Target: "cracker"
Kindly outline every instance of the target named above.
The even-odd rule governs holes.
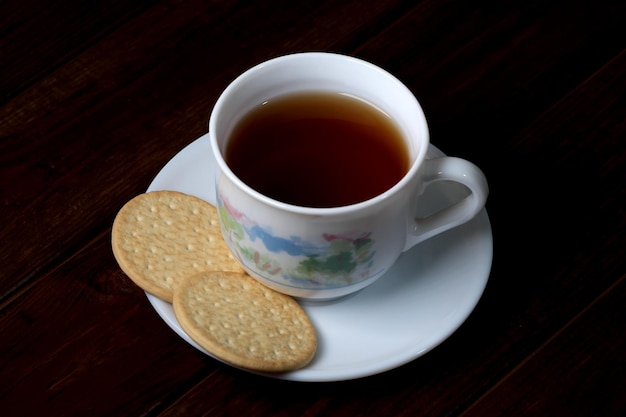
[[[303,367],[310,362],[316,351],[317,341],[315,331],[307,315],[293,298],[268,288],[247,275],[227,272],[207,272],[191,276],[183,281],[175,292],[173,305],[176,318],[185,332],[202,347],[219,359],[236,366],[257,371],[270,372],[281,372],[295,370]]]
[[[193,196],[173,191],[155,191],[139,195],[124,205],[114,220],[111,235],[113,253],[120,267],[139,287],[165,301],[172,302],[174,289],[184,277],[208,270],[244,272],[231,253],[223,239],[219,227],[217,211],[213,206],[203,200]]]

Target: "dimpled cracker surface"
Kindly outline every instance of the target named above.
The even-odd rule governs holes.
[[[168,302],[172,302],[174,289],[184,277],[208,270],[243,271],[224,242],[219,228],[217,211],[212,205],[194,196],[172,191],[154,191],[137,196],[124,205],[114,220],[111,237],[113,253],[122,270],[142,289]]]
[[[235,366],[265,372],[283,372],[301,368],[308,364],[315,354],[317,342],[315,331],[307,315],[293,298],[279,293],[264,286],[247,275],[227,272],[207,272],[186,278],[175,292],[173,305],[176,318],[187,334],[201,346],[216,357]]]

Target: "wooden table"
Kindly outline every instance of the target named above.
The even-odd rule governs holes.
[[[487,1],[483,0],[222,2],[105,0],[94,2],[20,0],[0,5],[0,406],[2,416],[338,415],[433,416],[621,416],[626,414],[626,227],[626,1]],[[355,380],[320,383],[293,382],[253,375],[224,365],[193,348],[165,325],[143,294],[118,268],[110,249],[111,223],[122,204],[145,190],[166,162],[207,130],[207,119],[219,94],[236,75],[263,60],[288,53],[312,50],[332,51],[357,56],[381,66],[400,78],[420,100],[430,124],[432,142],[446,153],[472,160],[485,171],[491,190],[487,208],[493,231],[494,259],[486,291],[472,314],[453,335],[432,351],[394,370]]]

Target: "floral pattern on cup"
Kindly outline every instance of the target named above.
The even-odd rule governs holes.
[[[301,286],[310,283],[319,287],[330,288],[357,283],[371,277],[375,253],[374,246],[375,242],[370,233],[340,234],[320,233],[319,243],[308,242],[296,236],[284,237],[273,235],[268,229],[261,226],[233,207],[222,196],[218,195],[218,209],[222,232],[238,258],[249,268],[265,276],[269,275]]]

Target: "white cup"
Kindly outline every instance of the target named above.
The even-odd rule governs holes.
[[[355,58],[331,53],[299,53],[269,60],[250,69],[233,81],[220,96],[211,114],[209,125],[211,144],[217,163],[216,186],[220,225],[224,238],[230,249],[249,275],[275,290],[303,299],[326,300],[344,296],[366,287],[382,276],[394,263],[402,252],[435,235],[462,224],[473,218],[484,206],[488,193],[487,182],[481,170],[467,160],[451,157],[425,159],[429,144],[428,128],[422,109],[413,94],[397,79],[377,66]],[[400,130],[409,154],[410,168],[401,180],[388,190],[366,201],[346,206],[327,208],[301,207],[278,201],[261,194],[240,180],[229,167],[224,158],[226,148],[233,130],[242,117],[265,101],[282,95],[313,90],[346,93],[367,101],[390,115]],[[459,182],[468,188],[470,195],[453,205],[423,218],[415,218],[422,192],[429,184],[441,180]],[[351,262],[332,263],[332,258],[338,256]]]

